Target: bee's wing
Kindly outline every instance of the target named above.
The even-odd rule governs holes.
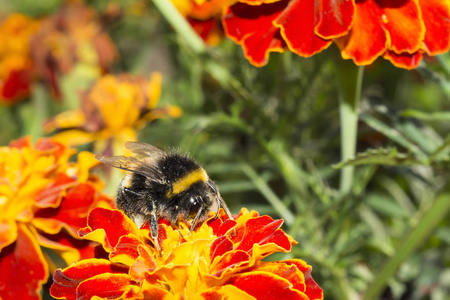
[[[136,154],[146,156],[160,156],[165,155],[165,152],[149,144],[137,142],[130,141],[126,141],[128,142],[125,142],[125,148]]]
[[[146,177],[151,180],[163,184],[167,183],[166,182],[165,178],[161,171],[156,167],[145,163],[138,159],[134,157],[118,156],[102,156],[96,155],[96,159],[113,167],[132,172],[139,174]]]

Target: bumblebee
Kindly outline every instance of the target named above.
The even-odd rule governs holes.
[[[136,142],[126,142],[125,147],[138,156],[133,157],[119,156],[95,156],[98,160],[113,167],[128,171],[119,186],[116,199],[116,205],[121,210],[140,227],[145,223],[149,222],[152,237],[158,250],[160,250],[158,242],[158,221],[161,217],[175,226],[180,222],[184,221],[189,224],[191,233],[197,224],[206,220],[211,212],[215,212],[216,218],[221,207],[231,219],[231,214],[226,204],[220,194],[216,185],[209,178],[205,170],[194,160],[188,156],[177,152],[167,153],[149,144]]]

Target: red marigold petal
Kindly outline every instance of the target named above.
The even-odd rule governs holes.
[[[424,22],[426,29],[424,44],[425,46],[425,51],[430,55],[434,55],[448,51],[450,47],[450,0],[419,0],[419,4],[422,12],[422,19]]]
[[[286,250],[291,250],[291,242],[284,232],[280,228],[284,220],[274,220],[268,216],[262,216],[260,217],[252,218],[245,223],[243,230],[244,232],[241,240],[231,239],[235,243],[239,242],[239,245],[234,249],[237,250],[250,251],[254,244],[265,245],[263,244],[274,243],[279,246]],[[242,231],[242,229],[238,229],[237,231]]]
[[[397,67],[408,69],[412,69],[416,68],[419,64],[423,57],[423,55],[419,52],[414,53],[412,54],[404,53],[398,54],[392,51],[386,51],[386,52],[383,56],[384,58],[389,60],[394,65]]]
[[[228,231],[229,230],[235,226],[236,226],[237,222],[235,220],[227,219],[223,220],[221,216],[216,218],[212,218],[207,221],[208,226],[212,228],[213,230],[214,235],[219,236],[225,235]]]
[[[113,274],[108,273],[104,274],[100,274],[84,281],[80,283],[77,289],[76,294],[77,300],[88,300],[95,296],[106,299],[117,299],[121,297],[125,299],[133,298],[135,296],[139,293],[140,289],[133,280],[128,274]]]
[[[48,275],[48,267],[40,248],[33,235],[26,226],[21,224],[17,226],[18,232],[16,242],[1,250],[0,256],[0,299],[40,299],[40,293],[41,285],[46,282]]]
[[[290,259],[292,260],[288,260],[282,261],[282,263],[295,265],[304,275],[306,288],[305,293],[311,300],[319,299],[323,299],[323,291],[319,286],[314,280],[311,275],[312,267],[305,262],[305,261],[298,259]]]
[[[99,274],[110,273],[121,273],[125,274],[128,273],[128,267],[119,264],[115,264],[103,259],[88,259],[76,263],[63,270],[57,269],[53,276],[54,283],[50,289],[50,294],[54,297],[58,298],[73,299],[77,299],[76,290],[80,283]]]
[[[319,1],[311,0],[291,0],[281,14],[274,20],[275,26],[279,27],[284,40],[292,52],[304,57],[309,57],[321,51],[326,48],[331,44],[331,40],[326,40],[315,34],[316,18],[316,13],[319,9]]]
[[[90,212],[88,218],[88,226],[84,228],[80,229],[78,233],[80,237],[83,237],[102,243],[106,250],[111,251],[117,244],[121,236],[129,234],[134,234],[135,236],[139,236],[139,231],[136,225],[121,211],[97,207]]]
[[[278,28],[274,26],[273,21],[278,17],[289,1],[283,0],[278,2],[256,6],[249,6],[248,4],[238,3],[226,8],[223,15],[223,22],[226,35],[237,43],[242,45],[245,57],[255,66],[262,66],[268,63],[269,52],[282,52],[286,46]]]
[[[351,26],[353,22],[355,7],[354,1],[350,0],[325,0],[321,1],[321,7],[318,13],[318,21],[315,27],[315,33],[321,37],[325,39],[329,39],[334,38],[341,36],[345,34],[349,31]]]
[[[215,277],[220,277],[223,272],[227,269],[231,269],[244,263],[249,262],[251,258],[249,254],[243,251],[232,251],[234,252],[229,252],[224,255],[220,260],[213,261],[211,265],[211,270],[215,270],[213,271],[216,272],[211,275]]]
[[[262,271],[253,271],[255,272],[244,273],[235,275],[225,283],[233,285],[244,291],[259,300],[280,299],[290,299],[309,300],[305,294],[297,290],[293,290],[291,283],[287,280],[277,275]]]
[[[215,257],[224,255],[225,253],[230,251],[233,250],[233,244],[226,236],[222,236],[213,241],[211,245],[210,256],[210,260],[213,261]]]

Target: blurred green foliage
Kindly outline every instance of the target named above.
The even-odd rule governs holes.
[[[326,299],[369,299],[381,291],[380,299],[446,299],[450,292],[450,224],[448,216],[450,197],[449,175],[450,125],[450,57],[448,53],[423,62],[416,70],[409,71],[396,68],[389,63],[379,60],[365,69],[360,112],[357,158],[340,163],[339,113],[337,97],[336,76],[345,76],[335,71],[329,58],[336,51],[333,47],[308,59],[301,58],[291,53],[272,54],[269,64],[262,68],[255,68],[243,57],[241,49],[228,40],[200,55],[191,50],[182,37],[178,36],[150,1],[140,15],[127,14],[126,6],[133,5],[131,0],[119,2],[125,12],[121,18],[108,25],[107,29],[119,51],[121,59],[114,67],[114,71],[148,75],[153,71],[161,71],[164,77],[161,104],[177,104],[185,111],[180,119],[164,119],[150,124],[139,132],[139,140],[161,147],[179,147],[200,161],[217,184],[234,214],[243,206],[285,220],[284,229],[300,243],[288,256],[302,258],[313,266],[313,276],[323,289]],[[62,78],[65,99],[57,104],[40,84],[35,85],[31,99],[12,108],[0,107],[0,139],[2,146],[21,135],[32,134],[35,138],[42,134],[39,124],[47,118],[76,105],[79,88],[88,86],[85,73],[75,71]],[[37,17],[56,9],[61,1],[56,0],[36,1],[21,0],[1,4],[4,11],[20,11]],[[338,192],[339,166],[356,165],[356,175],[351,194],[342,196]],[[107,6],[108,1],[87,1],[101,11]]]

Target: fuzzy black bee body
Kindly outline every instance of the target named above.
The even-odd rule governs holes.
[[[231,214],[226,204],[220,195],[216,186],[209,178],[205,170],[190,157],[176,152],[166,153],[148,144],[135,142],[126,142],[125,147],[140,157],[115,156],[109,157],[96,157],[101,161],[114,167],[129,171],[121,182],[117,194],[116,203],[118,208],[124,211],[139,227],[146,222],[150,222],[151,234],[153,239],[159,249],[157,240],[158,234],[157,226],[159,218],[164,218],[175,226],[182,221],[186,221],[191,227],[191,232],[195,227],[197,223],[205,221],[212,212],[218,213],[221,206],[231,218]]]

